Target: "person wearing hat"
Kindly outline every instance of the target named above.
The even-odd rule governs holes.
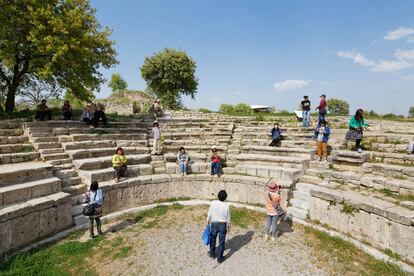
[[[91,111],[91,104],[87,104],[84,109],[81,115],[80,120],[82,123],[86,123],[88,125],[92,128],[93,128],[93,121]]]
[[[156,155],[160,154],[161,153],[160,146],[161,148],[160,144],[161,132],[158,121],[154,121],[152,130],[153,142],[153,154]]]
[[[307,95],[303,97],[305,99],[301,101],[302,118],[303,118],[302,122],[302,126],[305,127],[309,127],[310,113],[311,107],[311,103],[308,96]]]
[[[187,175],[187,168],[189,160],[189,158],[184,148],[185,147],[181,147],[180,146],[179,151],[177,154],[177,159],[176,161],[179,166],[179,169],[182,175],[182,176]]]
[[[318,119],[318,127],[320,127],[320,123],[323,121],[325,121],[325,116],[327,111],[326,110],[327,103],[326,102],[326,95],[324,94],[323,93],[320,97],[320,103],[318,107],[314,110],[319,110]]]
[[[221,159],[216,146],[214,144],[211,149],[212,153],[211,158],[211,175],[217,175],[217,177],[220,177],[221,169],[220,163]]]
[[[265,226],[265,240],[267,240],[269,236],[270,232],[272,241],[274,241],[276,236],[277,228],[277,222],[279,218],[280,201],[280,197],[279,193],[280,187],[277,183],[272,182],[267,185],[265,196],[265,204],[267,219]]]

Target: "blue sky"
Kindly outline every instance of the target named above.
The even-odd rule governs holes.
[[[149,1],[133,0],[112,1],[106,0],[93,0],[92,4],[102,25],[113,29],[112,39],[116,41],[119,64],[113,69],[102,71],[107,78],[114,72],[120,73],[132,89],[145,90],[145,83],[140,74],[139,68],[146,57],[167,47],[185,50],[197,63],[196,74],[199,80],[199,87],[195,100],[184,98],[185,105],[192,108],[205,107],[216,110],[221,103],[245,103],[274,106],[278,109],[294,110],[305,94],[309,95],[315,107],[320,94],[324,93],[328,96],[347,100],[351,105],[351,109],[361,108],[386,113],[394,111],[399,114],[407,114],[409,106],[414,105],[414,1],[362,0],[331,0],[273,1],[267,0],[249,1],[153,0]],[[107,97],[111,92],[105,83],[97,97]]]

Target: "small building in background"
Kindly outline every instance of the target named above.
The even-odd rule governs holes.
[[[271,108],[272,109],[270,106],[258,105],[251,105],[251,109],[255,112],[271,112]]]

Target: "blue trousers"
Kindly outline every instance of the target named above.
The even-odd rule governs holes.
[[[309,110],[305,110],[303,111],[302,112],[303,119],[302,126],[305,127],[309,127],[310,113],[310,111]]]
[[[215,163],[211,162],[211,175],[218,174],[216,175],[220,176],[221,168],[220,163]]]
[[[225,240],[227,232],[227,224],[223,222],[213,222],[211,228],[211,232],[210,251],[210,255],[213,256],[215,255],[216,242],[217,236],[219,236],[218,255],[218,260],[223,260],[223,255],[225,248]]]
[[[321,121],[325,121],[325,114],[320,112],[319,111],[318,118],[318,127],[320,127],[320,125]]]
[[[183,172],[187,173],[187,164],[184,162],[180,162],[179,165],[180,172],[183,173]]]

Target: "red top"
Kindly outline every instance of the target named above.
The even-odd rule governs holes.
[[[323,98],[320,102],[319,106],[318,107],[319,110],[326,110],[326,100],[324,99]]]

